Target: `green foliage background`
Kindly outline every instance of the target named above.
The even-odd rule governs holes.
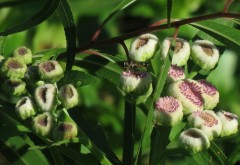
[[[119,80],[119,74],[123,67],[122,62],[126,57],[124,51],[120,45],[112,45],[99,48],[99,52],[106,53],[101,56],[80,54],[75,55],[77,60],[73,68],[90,73],[99,79],[95,82],[80,88],[82,100],[82,106],[76,111],[71,113],[76,122],[84,122],[83,125],[106,137],[105,141],[121,160],[122,153],[124,100],[116,87]],[[67,155],[70,154],[74,156],[80,149],[86,152],[84,159],[88,164],[97,164],[95,159],[85,147],[77,147],[72,144],[68,144],[75,150],[68,153],[66,146],[54,147],[40,151],[27,149],[35,145],[32,144],[42,145],[34,135],[29,134],[27,136],[21,132],[17,133],[21,128],[24,133],[30,131],[14,125],[4,116],[0,116],[0,164],[8,163],[17,165],[24,164],[32,164],[33,161],[35,165],[52,164],[61,161],[65,164],[79,164]],[[156,21],[167,17],[167,0],[138,0],[133,4],[126,8],[109,21],[100,35],[99,39],[110,38],[145,27]],[[55,11],[47,20],[38,25],[23,32],[9,35],[6,42],[2,53],[5,57],[10,56],[13,50],[18,47],[24,45],[32,49],[33,53],[41,55],[43,50],[57,48],[66,48],[66,40],[63,26],[58,14]],[[220,101],[219,108],[233,112],[240,116],[240,76],[239,53],[240,47],[233,49],[227,46],[223,49],[219,63],[215,70],[206,78],[215,85],[220,93]],[[77,45],[78,47],[90,42],[92,36],[98,27],[117,5],[122,0],[69,0],[72,10],[77,30]],[[0,31],[4,31],[10,27],[23,23],[38,12],[44,7],[46,0],[18,0],[9,5],[4,3],[10,1],[0,0]],[[212,1],[204,0],[173,0],[173,4],[171,18],[185,18],[207,14],[221,11],[224,5],[224,0],[218,0]],[[190,25],[185,25],[180,28],[178,36],[187,40],[192,40],[198,33],[198,37],[208,38],[213,39],[205,33]],[[136,151],[145,123],[146,117],[142,110],[137,109],[136,124],[136,146]],[[227,155],[231,152],[237,142],[239,144],[239,136],[228,141],[216,141]],[[175,155],[167,160],[165,164],[171,164],[178,165],[188,163],[192,161],[190,156]],[[155,33],[161,41],[166,37],[172,36],[174,29],[168,29]],[[154,71],[159,72],[161,64],[159,55],[157,56],[152,63]],[[232,12],[240,12],[240,2],[236,0],[231,6],[229,10]],[[240,21],[233,22],[225,20],[224,23],[239,30],[240,25]],[[147,164],[148,150],[143,148],[143,164]],[[49,155],[58,155],[63,158],[55,159]],[[218,41],[214,40],[218,45],[222,46],[221,40]],[[128,47],[132,39],[128,39],[126,43]],[[113,58],[115,62],[111,62],[109,59]],[[222,24],[221,18],[217,22]],[[110,58],[107,54],[115,56]]]

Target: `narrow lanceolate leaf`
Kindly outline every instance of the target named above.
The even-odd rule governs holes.
[[[224,165],[226,160],[227,160],[227,158],[225,154],[223,152],[217,145],[217,144],[212,141],[210,147],[209,152],[214,159],[219,163],[216,164],[223,165]]]
[[[222,43],[227,47],[235,50],[239,50],[240,46],[240,30],[218,23],[213,21],[200,21],[202,22],[192,23],[191,25],[208,34],[216,39]]]
[[[167,22],[168,26],[169,26],[171,18],[172,4],[172,0],[167,0]]]
[[[0,39],[0,55],[3,55],[4,53],[4,48],[6,43],[7,37],[8,36],[1,36]]]
[[[41,23],[46,20],[46,19],[52,15],[57,8],[59,4],[60,0],[48,0],[44,7],[35,15],[28,20],[20,24],[13,27],[9,28],[6,30],[2,32],[0,32],[0,36],[6,36],[10,34],[14,34],[15,33],[24,31],[37,25]]]
[[[142,148],[146,148],[146,144],[150,141],[150,135],[152,131],[153,111],[154,111],[153,106],[154,100],[156,100],[160,95],[162,91],[165,84],[169,68],[170,68],[170,61],[169,56],[168,54],[162,67],[162,69],[160,75],[158,76],[157,83],[155,88],[154,93],[152,98],[150,98],[151,100],[147,106],[150,107],[149,110],[146,121],[144,130],[140,141],[136,157],[134,164],[137,165],[138,163],[138,159],[141,157],[140,152]]]
[[[240,159],[240,146],[238,142],[238,145],[236,145],[233,151],[228,157],[228,158],[226,162],[227,165],[235,165]]]
[[[95,77],[91,75],[81,71],[66,71],[64,76],[58,83],[59,86],[62,86],[67,84],[71,84],[75,86],[76,87],[87,85],[91,83],[94,83],[99,80]]]
[[[125,9],[127,7],[136,1],[137,0],[123,0],[113,9],[112,13],[117,11]]]
[[[71,8],[67,0],[60,0],[60,5],[58,11],[58,13],[62,22],[63,26],[64,26],[65,34],[67,42],[67,55],[68,53],[67,60],[67,64],[66,68],[67,70],[71,70],[72,67],[74,62],[75,57],[76,41],[76,26],[74,22],[73,14],[72,13]]]

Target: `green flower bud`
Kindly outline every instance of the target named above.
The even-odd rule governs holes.
[[[43,112],[48,111],[48,112],[51,111],[55,110],[55,109],[57,105],[57,90],[55,86],[51,84],[47,84],[40,86],[36,88],[35,93],[35,99],[37,104]]]
[[[201,95],[201,89],[199,85],[195,81],[191,80],[180,80],[176,82],[171,84],[168,89],[168,91],[169,95],[174,97],[182,103],[183,107],[183,113],[186,114],[192,113],[194,111],[199,110],[203,110],[204,101]]]
[[[63,122],[59,124],[58,124],[56,128],[54,129],[53,134],[54,139],[58,141],[65,140],[69,140],[77,136],[78,132],[78,130],[76,124],[72,122]]]
[[[220,111],[216,113],[217,115],[220,119],[222,123],[222,130],[220,135],[221,137],[228,136],[235,134],[238,132],[238,116],[232,113],[224,111]]]
[[[154,113],[154,123],[157,124],[171,126],[173,126],[177,124],[182,120],[183,116],[183,108],[181,103],[176,99],[172,97],[162,97],[157,100]]]
[[[215,45],[211,42],[207,40],[198,40],[196,41],[195,41],[192,47],[192,51],[191,56],[194,62],[200,66],[202,68],[206,70],[209,70],[214,68],[217,63],[219,59],[219,52]]]
[[[15,57],[10,57],[2,61],[1,68],[1,73],[5,76],[11,78],[23,78],[25,73],[27,69],[27,67],[25,63],[20,59]]]
[[[32,62],[32,54],[31,50],[23,46],[24,47],[20,47],[14,50],[13,55],[15,57],[22,59],[24,63],[25,62],[27,64],[31,64]]]
[[[77,90],[73,85],[69,84],[64,86],[63,86],[60,88],[58,96],[59,96],[59,99],[65,108],[68,109],[72,108],[78,105],[79,103],[79,95]]]
[[[210,147],[210,143],[207,137],[204,132],[199,129],[195,128],[191,128],[184,131],[180,134],[179,140],[181,145],[186,149],[194,153],[197,153],[207,149]]]
[[[218,104],[219,100],[219,93],[215,87],[211,84],[205,80],[199,80],[198,82],[202,89],[202,96],[204,100],[204,109],[213,109]]]
[[[61,79],[63,76],[63,70],[61,66],[58,62],[53,60],[51,60],[42,62],[38,65],[38,69],[39,75],[41,80],[43,80],[47,82],[54,83]]]
[[[185,75],[184,70],[183,68],[179,67],[176,65],[171,65],[169,70],[168,72],[167,81],[170,83],[176,82],[176,81],[185,79]]]
[[[40,114],[35,117],[34,116],[33,123],[33,130],[38,134],[45,137],[49,136],[53,128],[54,128],[55,122],[52,115],[51,114],[46,112],[47,113]]]
[[[190,116],[189,114],[188,120],[190,125],[195,128],[201,129],[207,136],[209,140],[211,140],[219,136],[221,132],[222,128],[222,124],[219,118],[213,111],[209,110],[206,110],[202,111],[194,111]]]
[[[147,92],[148,91],[151,84],[151,78],[150,74],[144,71],[139,71],[129,70],[127,71],[123,71],[120,78],[120,84],[122,91],[126,94],[132,94],[138,96],[136,95],[141,95]]]
[[[15,107],[16,112],[21,119],[24,120],[30,117],[35,115],[36,114],[36,110],[32,100],[28,97],[24,97],[20,99],[17,103]]]
[[[173,65],[182,66],[186,64],[189,58],[190,54],[190,47],[189,43],[185,40],[180,38],[176,38],[175,43],[174,52],[172,58],[172,63]],[[163,60],[164,59],[166,59],[168,53],[171,45],[172,38],[168,38],[168,37],[163,41],[162,46],[162,52],[161,52]]]
[[[155,35],[151,34],[143,34],[135,39],[132,43],[130,48],[129,55],[132,60],[140,62],[145,62],[151,59],[155,54],[158,50],[159,48],[158,39]]]
[[[26,83],[20,79],[7,79],[7,81],[6,79],[2,85],[2,90],[7,94],[5,95],[12,96],[19,96],[25,93],[26,91],[25,86],[26,88]]]

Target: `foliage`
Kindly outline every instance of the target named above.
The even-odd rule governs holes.
[[[0,0],[0,54],[6,58],[11,56],[14,49],[24,45],[32,50],[34,65],[50,59],[57,60],[65,70],[63,78],[57,82],[58,87],[71,83],[76,87],[81,99],[81,105],[64,111],[58,116],[61,121],[70,120],[75,122],[79,131],[78,136],[69,140],[53,141],[41,136],[33,131],[31,120],[23,121],[17,116],[13,102],[3,96],[1,88],[0,101],[0,164],[52,164],[61,165],[65,164],[96,165],[100,163],[104,165],[117,164],[180,164],[226,164],[230,165],[240,161],[239,153],[240,149],[240,142],[239,133],[233,136],[221,138],[211,141],[211,147],[206,151],[194,154],[179,147],[177,140],[182,130],[188,127],[186,119],[174,127],[154,127],[153,122],[155,101],[166,94],[166,82],[173,52],[169,52],[165,61],[161,60],[160,50],[150,62],[147,70],[151,73],[153,84],[153,92],[146,102],[138,105],[126,101],[120,88],[120,76],[124,69],[124,61],[128,61],[128,49],[133,38],[145,33],[154,33],[159,39],[160,44],[167,37],[180,37],[190,41],[190,44],[197,39],[206,39],[214,43],[220,49],[220,62],[210,73],[195,67],[190,63],[184,67],[187,72],[189,68],[188,78],[205,78],[217,88],[220,94],[220,101],[216,109],[224,109],[240,116],[240,103],[239,86],[240,80],[237,75],[240,68],[238,64],[240,44],[239,28],[240,22],[240,1],[221,1],[217,3],[212,1],[198,0],[193,1],[189,0],[176,1],[168,0],[104,0],[34,0]],[[124,114],[124,110],[133,112]],[[4,79],[1,74],[0,81]]]

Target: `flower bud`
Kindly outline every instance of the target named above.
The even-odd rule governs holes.
[[[238,132],[238,116],[232,113],[224,111],[220,111],[216,113],[217,115],[220,119],[222,123],[222,130],[220,135],[221,137],[228,136],[235,134]]]
[[[189,58],[190,54],[190,47],[189,43],[185,40],[180,38],[176,38],[175,43],[174,52],[172,58],[172,63],[173,65],[182,66],[186,64]],[[172,39],[167,37],[163,42],[162,45],[162,51],[161,53],[164,60],[166,58],[170,48]]]
[[[63,70],[61,66],[58,62],[53,60],[48,60],[50,61],[45,61],[40,63],[38,66],[38,72],[41,79],[42,80],[46,81],[47,82],[54,83],[61,79],[63,76]]]
[[[132,43],[130,48],[129,55],[132,60],[140,62],[144,62],[150,60],[155,54],[158,50],[159,48],[158,39],[155,35],[151,34],[143,34],[135,39]]]
[[[176,82],[171,84],[168,89],[168,91],[169,95],[174,97],[182,103],[183,107],[183,113],[186,114],[192,113],[194,111],[199,110],[203,110],[204,101],[201,95],[201,89],[197,83],[198,82],[196,82],[192,80],[180,80]]]
[[[122,90],[127,94],[141,95],[147,92],[148,91],[151,84],[151,78],[150,74],[144,71],[139,71],[130,70],[126,71],[123,71],[120,78],[120,85]]]
[[[202,130],[195,128],[191,128],[184,131],[180,134],[179,140],[181,145],[186,149],[194,153],[200,152],[209,148],[210,147],[210,143],[206,135]]]
[[[168,72],[167,81],[170,83],[176,82],[176,81],[185,79],[185,75],[184,70],[183,68],[179,67],[176,65],[171,65],[169,70]]]
[[[196,128],[198,128],[202,130],[207,136],[209,140],[211,140],[219,136],[221,132],[222,128],[222,124],[219,118],[213,111],[209,110],[206,110],[202,111],[196,111],[189,115],[188,120],[190,125]]]
[[[166,96],[168,97],[163,97],[158,99],[155,106],[154,117],[154,123],[162,125],[173,126],[177,124],[182,120],[183,116],[183,108],[181,103],[176,99],[172,97],[170,97]]]
[[[15,57],[10,57],[2,61],[1,68],[1,73],[5,76],[11,78],[23,78],[25,73],[27,69],[27,67],[25,63],[20,59]]]
[[[73,107],[78,105],[79,103],[79,95],[77,90],[73,85],[69,84],[68,84],[64,86],[63,86],[60,88],[58,96],[59,96],[59,99],[65,108],[68,109],[73,108]]]
[[[23,46],[24,47],[20,47],[14,50],[13,55],[15,57],[22,59],[24,63],[25,62],[27,64],[31,64],[32,62],[32,54],[31,50]]]
[[[52,111],[56,108],[57,104],[57,100],[56,95],[57,95],[57,91],[55,86],[51,84],[44,84],[44,85],[37,87],[35,91],[35,99],[37,104],[43,112],[46,111]]]
[[[45,137],[49,136],[55,124],[55,122],[52,115],[51,114],[46,112],[47,113],[40,114],[35,117],[34,116],[33,123],[33,130],[38,134]]]
[[[5,80],[3,84],[2,85],[2,90],[7,94],[5,95],[12,96],[19,96],[25,93],[26,91],[25,86],[26,88],[26,83],[20,79],[16,79],[12,78],[13,79],[9,79]]]
[[[209,70],[214,68],[217,63],[219,59],[219,52],[215,45],[211,42],[207,40],[198,40],[193,43],[191,56],[194,62],[199,65],[202,69]]]
[[[53,135],[54,139],[58,141],[65,140],[69,140],[77,136],[78,132],[78,130],[76,124],[72,122],[63,122],[59,124],[58,124],[56,128],[54,128]]]
[[[211,84],[205,80],[199,80],[198,82],[202,89],[202,96],[204,100],[204,109],[213,109],[218,104],[219,100],[219,93],[215,87]]]
[[[28,97],[22,97],[17,103],[15,107],[16,112],[21,119],[24,120],[30,117],[35,115],[36,114],[36,110],[32,100]]]

